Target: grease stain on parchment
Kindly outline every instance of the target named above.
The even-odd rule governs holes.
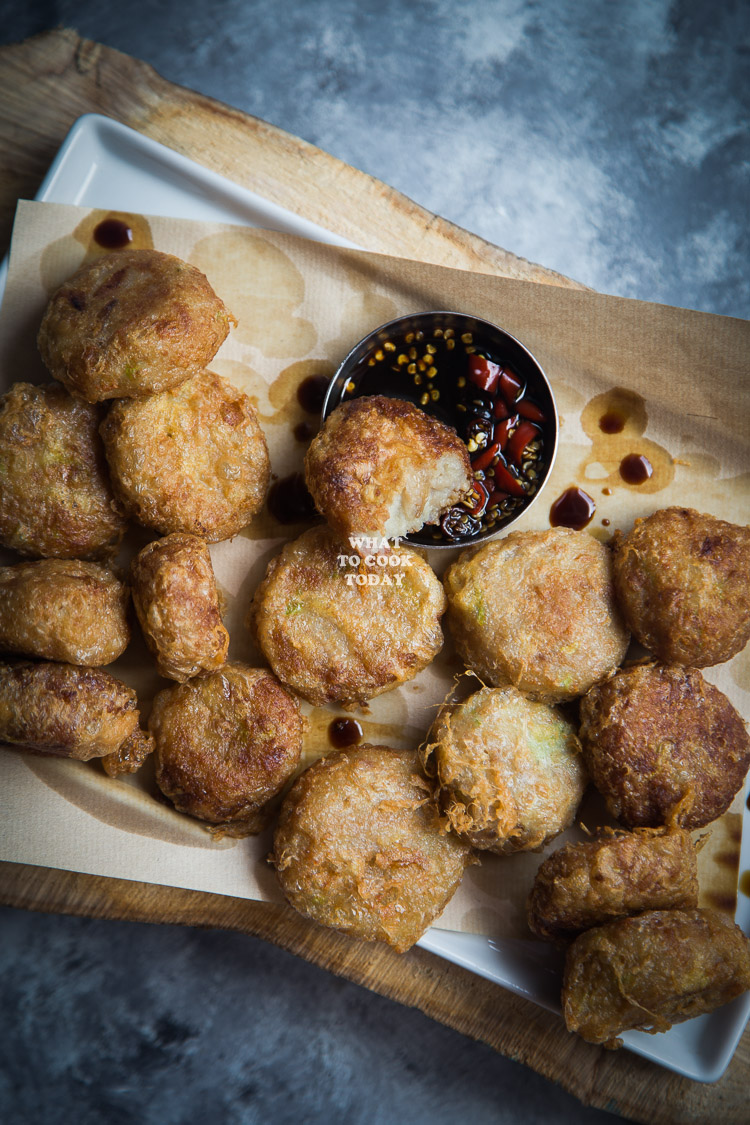
[[[306,356],[317,343],[317,330],[311,322],[297,313],[305,297],[306,286],[303,274],[288,255],[259,232],[251,230],[240,230],[208,235],[197,243],[190,256],[191,262],[216,282],[215,286],[239,323],[233,333],[238,343],[256,348],[266,357],[277,359]]]
[[[644,436],[648,421],[645,400],[637,393],[621,387],[615,387],[608,391],[597,395],[586,404],[581,413],[581,426],[591,443],[591,448],[580,467],[580,473],[583,479],[614,490],[620,488],[651,494],[661,491],[669,486],[674,478],[675,461],[667,449]],[[630,454],[646,458],[653,470],[651,477],[639,484],[627,484],[620,472],[621,461]],[[622,427],[618,433],[605,433],[600,426],[602,419],[613,415],[620,416]]]

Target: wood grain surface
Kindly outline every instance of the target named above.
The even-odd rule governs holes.
[[[68,129],[81,114],[98,111],[120,121],[288,209],[346,237],[368,249],[466,269],[581,288],[571,280],[519,258],[425,211],[400,193],[293,136],[243,113],[163,80],[150,66],[63,29],[0,50],[0,241],[6,250],[17,198],[32,198]],[[709,1087],[686,1080],[625,1051],[607,1052],[567,1034],[560,1020],[540,1007],[418,948],[401,957],[385,947],[364,944],[312,925],[288,908],[203,893],[9,863],[0,864],[0,903],[20,908],[77,915],[232,929],[258,936],[383,995],[409,1005],[557,1081],[584,1102],[644,1123],[746,1123],[750,1067],[750,1031],[746,1033],[723,1080]]]

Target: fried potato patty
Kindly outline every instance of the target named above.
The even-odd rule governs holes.
[[[200,270],[173,256],[152,249],[123,250],[97,257],[84,265],[50,298],[38,335],[39,352],[50,373],[75,395],[90,402],[145,395],[171,388],[194,376],[212,360],[229,331],[231,316]]]
[[[74,560],[42,559],[0,568],[0,650],[72,664],[98,666],[112,663],[126,649],[130,636],[127,614],[129,595],[127,587],[106,567],[97,563]]]
[[[18,748],[85,761],[116,752],[122,744],[138,727],[139,717],[135,692],[102,669],[47,662],[33,663],[22,662],[15,664],[0,664],[0,744],[9,743]]]
[[[314,704],[363,702],[412,678],[432,661],[444,643],[439,620],[446,606],[442,586],[427,563],[414,551],[403,546],[389,555],[389,565],[352,570],[344,560],[350,553],[326,526],[312,528],[290,544],[269,564],[265,578],[256,591],[249,619],[264,655],[279,678]],[[359,573],[380,579],[377,584],[356,584]]]
[[[159,674],[183,682],[200,673],[213,671],[225,663],[230,637],[222,622],[219,597],[209,550],[205,540],[193,535],[174,533],[146,545],[131,562],[131,577],[133,601],[141,628],[149,648],[156,657]]]
[[[270,473],[267,445],[250,398],[220,376],[206,370],[175,389],[143,399],[114,402],[100,428],[115,489],[129,514],[141,524],[166,534],[177,531],[195,534],[213,542],[230,538],[246,526],[263,505]]]
[[[690,830],[705,826],[727,811],[750,766],[750,740],[743,720],[723,693],[704,679],[699,671],[649,663],[617,672],[611,679],[592,689],[580,704],[581,725],[580,732],[587,767],[611,814],[628,827],[657,827],[675,822]]]
[[[612,1048],[622,1045],[618,1035],[633,1028],[653,1033],[667,1030],[674,1024],[714,1010],[750,988],[750,945],[739,927],[719,913],[706,909],[680,910],[651,910],[634,917],[618,919],[580,935],[568,949],[562,995],[563,1013],[568,1030],[578,1032],[585,1040]]]
[[[230,826],[236,835],[257,832],[265,825],[258,811],[283,787],[298,767],[304,726],[297,703],[268,671],[233,662],[211,673],[164,690],[156,696],[148,725],[156,744],[156,781],[163,793],[172,800],[177,809],[214,824]]]
[[[98,431],[100,416],[96,407],[76,401],[56,383],[39,386],[16,382],[0,400],[0,543],[30,557],[99,558],[114,554],[127,526],[115,502]]]
[[[530,929],[537,937],[547,940],[565,939],[617,917],[631,915],[648,909],[693,908],[698,906],[697,853],[689,833],[675,828],[669,832],[642,830],[631,833],[602,830],[596,839],[565,845],[544,860],[538,869],[528,901],[527,915]]]
[[[571,824],[587,783],[577,737],[571,724],[554,707],[528,699],[513,687],[480,689],[463,702],[442,708],[422,755],[426,770],[437,779],[440,805],[453,830],[478,848],[503,854],[539,849]]]
[[[615,669],[624,657],[630,638],[614,602],[610,552],[587,533],[555,528],[545,531],[514,532],[501,539],[462,553],[443,579],[448,598],[448,623],[463,661],[485,681],[497,686],[510,683],[538,699],[550,702],[566,701],[581,695]]]
[[[400,538],[420,529],[424,524],[437,522],[441,514],[468,493],[473,483],[469,455],[457,432],[406,401],[376,395],[354,399],[335,408],[309,447],[305,462],[305,480],[318,510],[343,540],[351,536]]]
[[[702,667],[724,662],[744,648],[750,638],[750,527],[742,527],[687,508],[671,507],[656,512],[646,519],[637,520],[631,533],[616,540],[614,568],[617,598],[634,636],[663,662]]]
[[[153,751],[155,747],[153,736],[137,727],[115,752],[105,755],[101,760],[104,770],[110,777],[115,778],[121,775],[137,772]]]
[[[470,856],[470,847],[451,834],[441,831],[436,809],[429,801],[429,786],[420,775],[416,753],[365,744],[318,760],[298,778],[284,800],[274,839],[272,859],[284,894],[293,907],[314,921],[365,940],[386,942],[401,953],[410,948],[439,915],[456,890]]]

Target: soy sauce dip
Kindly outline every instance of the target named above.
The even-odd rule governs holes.
[[[323,421],[337,405],[356,397],[380,395],[404,399],[457,430],[468,450],[475,482],[470,496],[444,514],[439,525],[429,525],[407,538],[409,542],[430,547],[462,546],[489,538],[513,522],[537,496],[552,467],[557,444],[557,415],[551,389],[539,364],[521,343],[497,326],[466,314],[437,312],[408,316],[386,324],[360,342],[345,360],[330,387],[323,408]]]

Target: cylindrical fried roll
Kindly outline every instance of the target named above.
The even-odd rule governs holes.
[[[219,597],[208,546],[204,540],[194,535],[175,533],[149,544],[140,551],[131,564],[132,596],[139,622],[149,648],[155,654],[160,675],[182,682],[202,672],[213,671],[225,662],[230,638],[222,623]]]
[[[107,567],[94,563],[75,560],[43,559],[0,568],[0,649],[8,652],[79,665],[100,666],[113,662],[126,648],[130,635],[127,617],[128,589]]]
[[[622,1045],[617,1037],[627,1030],[666,1031],[674,1024],[714,1010],[750,988],[750,944],[740,928],[720,913],[706,909],[651,911],[632,917],[619,919],[581,934],[568,949],[562,995],[563,1013],[568,1030],[578,1032],[585,1040],[612,1048]]]
[[[102,669],[47,662],[36,664],[22,662],[16,665],[0,664],[0,743],[10,743],[19,748],[80,760],[86,760],[114,753],[138,726],[139,716],[135,691]]]
[[[106,755],[101,759],[104,770],[110,777],[115,778],[122,774],[127,774],[137,772],[154,749],[154,740],[152,735],[137,727],[115,752]]]
[[[528,901],[528,922],[533,934],[545,940],[564,939],[611,919],[653,909],[696,907],[698,902],[697,855],[690,835],[682,829],[666,832],[603,832],[598,838],[564,846],[545,859],[538,870]]]

